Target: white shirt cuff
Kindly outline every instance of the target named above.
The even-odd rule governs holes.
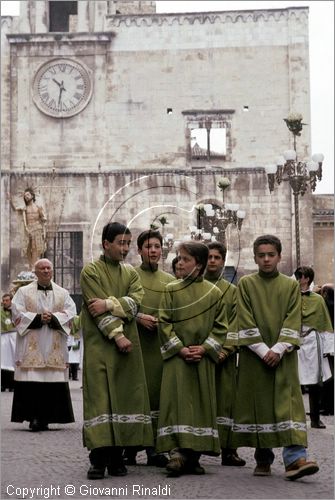
[[[263,359],[266,354],[270,349],[269,348],[266,344],[262,342],[263,343],[251,344],[253,345],[248,345],[248,348],[254,352],[262,359]]]
[[[294,346],[289,343],[284,342],[281,342],[277,343],[273,346],[272,346],[271,350],[276,353],[280,355],[280,358],[282,358],[283,354],[287,351],[292,351],[294,348]]]

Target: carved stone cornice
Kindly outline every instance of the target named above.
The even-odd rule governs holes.
[[[66,43],[88,43],[86,42],[95,43],[103,43],[105,44],[110,43],[111,39],[116,35],[112,32],[98,32],[92,33],[86,32],[78,33],[80,32],[62,33],[54,32],[52,33],[39,33],[11,34],[7,34],[7,38],[10,44],[48,44],[57,42]]]
[[[195,176],[202,175],[206,176],[221,175],[243,175],[264,174],[264,167],[258,167],[224,168],[219,167],[201,168],[194,169],[190,168],[167,168],[139,169],[133,168],[113,169],[102,166],[101,170],[84,169],[74,171],[73,169],[59,168],[55,176],[71,176],[75,177],[96,176],[124,176],[129,175],[139,177],[146,175],[176,175]],[[1,177],[7,176],[20,178],[24,177],[45,176],[50,176],[50,168],[43,167],[23,170],[22,167],[20,169],[16,168],[7,169],[2,168]]]
[[[165,25],[170,26],[176,25],[213,24],[238,23],[257,22],[260,20],[267,22],[271,20],[276,21],[293,17],[300,20],[308,20],[308,7],[289,7],[291,8],[273,9],[248,10],[238,11],[183,13],[140,14],[126,15],[110,15],[106,16],[106,24],[107,28],[129,27],[134,26],[140,27],[161,26]]]
[[[11,16],[1,16],[1,28],[3,28],[6,24],[7,26],[7,28],[11,28],[11,27],[13,23],[14,18]]]
[[[334,209],[316,209],[318,210],[313,210],[313,222],[314,226],[323,227],[333,227],[334,225]]]

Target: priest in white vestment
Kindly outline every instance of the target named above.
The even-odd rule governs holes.
[[[39,259],[35,265],[36,281],[20,288],[14,296],[12,303],[13,320],[16,326],[17,336],[15,359],[14,392],[11,421],[16,422],[29,421],[31,431],[48,430],[48,423],[68,423],[73,422],[74,418],[68,381],[68,359],[67,338],[70,332],[72,318],[76,315],[76,307],[74,302],[67,291],[52,281],[53,273],[52,263],[47,259]]]

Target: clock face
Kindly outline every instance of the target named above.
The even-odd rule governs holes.
[[[92,83],[89,69],[81,63],[70,59],[62,58],[56,58],[42,65],[38,70],[34,78],[33,85],[33,100],[37,107],[44,113],[50,116],[63,118],[70,117],[80,112],[87,106],[92,94]]]

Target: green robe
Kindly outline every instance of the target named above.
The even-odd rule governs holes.
[[[236,377],[237,373],[236,364],[236,347],[226,345],[221,348],[227,357],[216,366],[217,411],[217,422],[221,447],[227,449],[230,438],[232,423],[232,409],[236,391]],[[220,276],[216,278],[206,274],[205,279],[214,284],[223,292],[223,300],[226,306],[228,322],[228,330],[230,338],[234,332],[236,335],[237,329],[236,304],[236,286]]]
[[[139,323],[137,323],[141,346],[150,403],[152,422],[154,433],[156,436],[157,429],[161,383],[163,367],[163,362],[160,350],[160,344],[157,330],[153,331],[147,329]],[[159,304],[166,284],[175,280],[175,277],[159,269],[154,270],[143,265],[135,268],[139,275],[144,292],[144,296],[141,303],[140,310],[141,313],[151,315],[158,318]]]
[[[157,448],[159,452],[169,451],[174,448],[189,448],[205,454],[220,454],[220,446],[216,419],[217,415],[215,373],[215,365],[219,359],[219,354],[226,337],[227,329],[226,309],[222,297],[221,291],[200,276],[195,280],[188,279],[175,281],[167,285],[161,302],[159,314],[159,331],[163,361],[164,359],[157,438]],[[178,354],[181,348],[191,345],[200,345],[205,349],[206,353],[199,363],[187,363]]]
[[[99,260],[85,266],[81,274],[81,286],[84,302],[81,315],[84,343],[83,378],[84,425],[83,432],[84,446],[90,449],[106,446],[153,446],[153,439],[149,401],[139,339],[136,325],[135,316],[143,296],[143,292],[138,274],[131,265],[112,261],[102,255]],[[86,305],[89,299],[96,297],[105,299],[112,296],[118,299],[126,315],[124,321],[124,334],[132,343],[133,347],[130,353],[120,353],[114,340],[107,337],[115,327],[115,318],[109,311],[95,318],[90,315]]]
[[[320,332],[333,332],[333,329],[329,312],[324,299],[318,294],[313,292],[309,292],[309,294],[302,294],[302,322],[304,326],[311,328]]]
[[[15,330],[15,326],[12,321],[12,314],[11,310],[6,309],[5,310],[3,306],[1,306],[1,333],[4,333]]]
[[[298,445],[307,446],[307,439],[305,413],[298,374],[297,353],[296,349],[286,352],[276,368],[269,368],[257,354],[252,351],[246,346],[262,342],[271,347],[278,342],[287,342],[298,348],[300,342],[299,335],[301,324],[301,301],[299,284],[295,280],[277,272],[271,276],[267,276],[260,272],[240,278],[237,289],[237,312],[240,347],[237,392],[233,415],[232,447],[244,446],[265,448]]]

